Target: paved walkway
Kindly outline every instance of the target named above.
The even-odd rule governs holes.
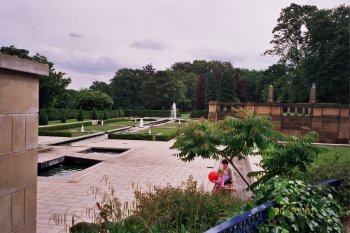
[[[209,191],[213,188],[213,184],[208,181],[207,176],[210,170],[215,170],[220,166],[220,161],[197,159],[191,162],[182,162],[177,157],[171,156],[175,151],[168,149],[175,141],[163,142],[120,140],[109,140],[105,138],[100,138],[79,142],[73,143],[72,146],[56,146],[50,151],[39,153],[38,161],[41,162],[66,155],[101,160],[102,162],[83,171],[77,172],[67,176],[61,177],[38,177],[38,188],[37,233],[53,233],[64,232],[63,225],[57,226],[51,218],[53,214],[77,214],[87,221],[86,209],[94,206],[96,201],[100,201],[99,197],[95,198],[91,193],[93,187],[107,188],[101,180],[103,176],[107,176],[111,185],[115,188],[117,196],[122,202],[127,201],[130,203],[134,200],[132,184],[136,184],[144,190],[153,185],[179,185],[192,175],[199,184],[203,184],[204,188]],[[83,154],[78,152],[91,147],[129,148],[130,150],[119,155]],[[237,195],[243,198],[250,196],[243,191],[246,187],[240,177],[236,177]],[[64,140],[64,138],[46,137],[39,137],[39,144],[48,144]],[[246,176],[248,170],[247,161],[235,162],[239,170]],[[70,223],[71,218],[67,216],[67,223]]]

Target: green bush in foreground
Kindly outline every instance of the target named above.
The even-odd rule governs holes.
[[[272,232],[342,232],[342,226],[339,215],[340,208],[333,199],[332,195],[327,192],[324,187],[314,186],[307,186],[302,181],[296,180],[286,180],[278,178],[273,178],[261,185],[261,186],[257,191],[255,197],[249,206],[249,208],[262,204],[267,201],[275,201],[278,205],[269,209],[268,222],[259,227],[259,232],[267,233]]]
[[[113,233],[122,232],[152,232],[156,233],[165,232],[185,232],[198,233],[206,230],[234,215],[242,210],[242,203],[232,195],[214,194],[204,191],[203,185],[200,188],[191,176],[187,182],[178,187],[174,187],[169,185],[165,187],[155,187],[151,190],[143,192],[139,191],[135,187],[135,205],[132,207],[127,203],[122,204],[115,195],[114,188],[109,188],[109,193],[101,193],[102,201],[96,204],[95,213],[94,211],[95,220],[94,224],[79,223],[70,228],[71,232],[78,233],[92,232],[90,233],[105,232]]]

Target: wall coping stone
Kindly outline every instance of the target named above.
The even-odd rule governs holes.
[[[24,59],[13,56],[6,55],[4,54],[0,54],[0,69],[4,69],[9,70],[22,72],[32,74],[46,76],[50,75],[49,74],[49,66],[46,64],[39,63],[34,61]]]

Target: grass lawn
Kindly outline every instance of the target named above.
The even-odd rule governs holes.
[[[62,124],[60,120],[55,120],[53,121],[49,121],[48,124],[49,125],[64,124],[63,122]],[[67,118],[66,123],[71,123],[78,122],[77,119],[68,119]],[[84,121],[87,121],[92,119],[84,119]]]
[[[190,116],[191,112],[183,112],[185,113],[181,113],[181,118],[190,118]]]
[[[350,147],[330,146],[320,146],[327,149],[328,151],[319,155],[318,159],[314,162],[317,164],[327,164],[331,163],[336,160],[335,164],[343,164],[350,163]]]
[[[151,134],[154,135],[160,134],[164,135],[167,135],[175,133],[177,130],[174,128],[151,128]],[[146,129],[144,130],[135,132],[135,134],[148,134],[148,129]]]
[[[139,122],[129,121],[121,121],[117,122],[112,122],[107,124],[111,124],[115,126],[121,126],[119,127],[130,126],[135,126],[140,124]]]
[[[132,126],[137,125],[137,123],[128,121],[123,121],[119,122],[114,122],[103,125],[98,125],[84,126],[84,128],[86,131],[90,131],[103,132],[107,131],[124,127],[128,126]],[[79,127],[77,128],[67,129],[70,131],[80,131],[81,128]]]

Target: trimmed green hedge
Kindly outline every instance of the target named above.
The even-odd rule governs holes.
[[[49,136],[66,137],[72,137],[72,132],[66,131],[60,131],[44,130],[39,130],[39,136]]]
[[[169,118],[171,115],[171,110],[133,110],[127,109],[129,110],[125,110],[125,116],[130,116],[147,117],[165,117]],[[181,115],[180,110],[177,110],[177,116],[180,117]]]
[[[57,125],[44,126],[39,128],[39,131],[52,131],[68,129],[80,127],[83,125],[84,126],[88,126],[92,125],[92,122],[90,121],[83,121],[85,122],[69,123]]]
[[[176,133],[167,135],[158,135],[140,134],[126,134],[110,133],[112,134],[108,134],[108,138],[111,139],[118,139],[137,140],[143,140],[160,141],[168,141],[176,136]]]
[[[49,121],[57,120],[61,120],[62,111],[64,111],[66,115],[67,119],[76,119],[78,115],[79,111],[79,109],[55,109],[52,108],[48,109],[40,109],[38,114],[42,114],[42,112],[45,112],[47,116]],[[119,117],[123,117],[124,115],[124,110],[120,109],[119,109],[114,110],[96,110],[97,116],[98,114],[98,119],[102,119],[104,115],[104,111],[108,114],[109,117],[114,118]],[[82,110],[84,118],[85,119],[90,119],[93,111]]]
[[[124,118],[111,118],[113,119],[103,120],[104,123],[106,123],[119,122],[124,121],[128,121],[128,119]],[[98,120],[98,123],[101,124],[102,120]]]
[[[191,118],[202,118],[200,117],[208,118],[208,114],[210,112],[207,110],[193,110],[190,115]]]

